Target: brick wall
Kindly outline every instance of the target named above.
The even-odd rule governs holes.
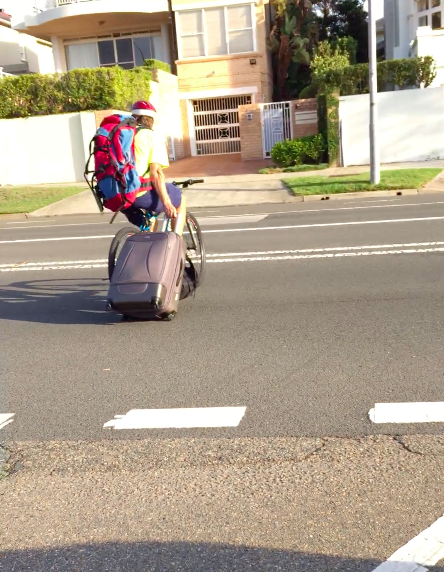
[[[261,104],[253,104],[239,106],[239,114],[241,145],[241,152],[242,160],[246,161],[263,158],[263,137],[261,115]],[[291,119],[293,123],[293,138],[299,138],[309,135],[314,135],[318,133],[317,112],[317,99],[293,100],[290,107]],[[249,114],[251,114],[251,119],[247,119]],[[302,113],[304,115],[297,116],[298,113]]]
[[[177,62],[177,71],[179,83],[179,89],[181,93],[201,91],[208,91],[214,89],[230,89],[254,86],[257,90],[256,96],[256,102],[269,101],[271,96],[272,82],[271,75],[268,70],[268,61],[266,56],[258,53],[254,53],[246,55],[221,56],[190,61],[184,60]],[[256,64],[251,64],[249,60],[255,60]]]
[[[191,155],[190,133],[189,126],[188,117],[187,100],[181,100],[180,103],[181,118],[182,126],[183,140],[182,144],[183,150],[183,157],[190,157]]]
[[[105,117],[117,113],[129,113],[127,112],[119,111],[117,110],[110,109],[106,110],[101,110],[93,112],[95,113],[96,128],[98,128]]]
[[[300,138],[305,136],[318,134],[317,109],[318,111],[317,103],[317,99],[313,98],[314,99],[304,99],[296,100],[291,102],[291,115],[293,123],[293,138]],[[298,117],[297,113],[303,113]]]
[[[262,133],[261,116],[261,106],[257,104],[239,106],[239,115],[241,146],[241,157],[243,161],[245,161],[263,158]],[[247,118],[251,113],[251,119]]]

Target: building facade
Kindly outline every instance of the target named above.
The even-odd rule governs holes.
[[[54,64],[51,43],[14,30],[11,25],[12,17],[7,13],[0,9],[0,67],[5,74],[18,75],[29,73],[49,73],[54,72]]]
[[[386,59],[408,58],[416,56],[432,56],[436,62],[437,70],[437,76],[431,87],[444,86],[444,0],[384,0],[385,40]]]
[[[124,0],[52,0],[36,0],[36,10],[25,15],[22,22],[17,22],[14,27],[52,43],[56,71],[62,72],[72,69],[119,65],[127,70],[143,64],[145,59],[153,58],[170,64],[178,79],[185,156],[240,152],[238,105],[270,101],[272,93],[272,77],[270,59],[266,44],[270,18],[269,0]]]

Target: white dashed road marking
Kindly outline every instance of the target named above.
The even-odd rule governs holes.
[[[9,414],[0,414],[0,429],[4,428],[7,425],[13,421],[13,418],[15,414],[7,413]]]
[[[444,242],[425,242],[416,243],[338,247],[303,249],[293,250],[256,251],[207,254],[207,263],[215,263],[254,262],[263,261],[302,260],[310,259],[337,258],[367,256],[433,253],[444,252]],[[38,271],[107,268],[107,259],[57,261],[49,262],[31,262],[0,264],[0,272]]]
[[[104,424],[104,428],[110,427],[117,430],[126,429],[150,429],[173,428],[204,428],[227,427],[237,427],[245,413],[247,407],[210,407],[208,408],[189,408],[167,409],[137,409],[129,411],[126,415],[122,416],[116,415],[114,419]]]
[[[397,551],[384,563],[376,568],[373,572],[427,572],[427,568],[423,566],[433,566],[439,562],[444,556],[444,517],[442,517]]]
[[[322,223],[295,225],[271,226],[240,228],[230,228],[203,230],[203,234],[210,233],[226,233],[241,232],[264,231],[277,231],[295,229],[302,229],[328,227],[354,226],[399,223],[439,221],[444,220],[444,216],[437,216],[435,217],[424,217],[396,219],[357,221],[329,223]],[[60,241],[83,240],[108,239],[115,237],[114,235],[95,235],[91,236],[68,237],[24,239],[8,240],[0,241],[0,244],[34,243],[43,242],[53,242]]]
[[[444,423],[444,402],[413,402],[411,403],[376,403],[374,408],[369,411],[370,420],[375,423],[391,423],[395,424],[402,423]]]

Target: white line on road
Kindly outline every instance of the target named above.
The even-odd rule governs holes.
[[[428,572],[424,566],[433,566],[439,562],[444,556],[444,517],[440,517],[437,521],[410,541],[396,552],[384,563],[376,568],[373,572]]]
[[[344,222],[330,223],[323,223],[296,225],[290,225],[267,227],[258,227],[227,229],[219,229],[203,230],[203,233],[224,233],[241,232],[281,230],[298,229],[329,227],[352,226],[380,224],[397,223],[423,222],[444,220],[444,216],[439,217],[429,217],[417,218],[395,219]],[[74,240],[87,240],[113,238],[115,235],[97,235],[93,236],[67,237],[28,239],[24,239],[0,241],[0,244],[29,243],[65,241]]]
[[[438,204],[444,204],[444,201],[433,201],[422,203],[403,203],[392,205],[360,206],[331,208],[313,209],[305,209],[269,212],[265,213],[250,213],[235,215],[215,215],[208,217],[204,217],[208,220],[229,218],[234,219],[244,217],[257,216],[266,217],[271,215],[286,214],[298,214],[339,211],[370,209],[381,208],[393,208],[426,206]],[[42,224],[38,225],[32,224],[36,221],[31,221],[19,222],[17,221],[5,223],[8,225],[28,225],[23,228],[50,228],[74,226],[105,225],[111,224],[107,222],[75,223],[59,224],[55,225],[49,224]],[[389,199],[391,200],[371,201],[366,201],[366,204],[380,202],[388,202],[397,201],[400,199]],[[22,227],[11,227],[0,229],[3,230],[22,230]],[[218,211],[198,211],[197,214],[199,215],[210,212],[219,212]],[[127,220],[115,221],[115,224],[126,224]],[[55,219],[43,222],[56,222]],[[342,203],[345,204],[355,204],[352,202]]]
[[[297,229],[310,228],[329,227],[350,226],[354,226],[376,224],[396,223],[433,221],[444,220],[444,217],[424,217],[420,218],[392,219],[361,221],[355,221],[331,223],[321,223],[297,225],[288,225],[268,227],[259,227],[235,229],[218,229],[204,230],[203,233],[225,233],[240,232],[261,231],[280,230]]]
[[[322,249],[311,249],[253,252],[221,253],[207,254],[207,263],[255,262],[260,261],[272,261],[343,258],[348,257],[370,256],[435,253],[444,252],[444,247],[426,248],[416,248],[420,246],[444,245],[444,242],[427,242],[425,243],[414,243],[404,244],[345,247],[334,247]],[[52,262],[35,262],[13,263],[0,265],[0,272],[40,271],[47,270],[61,270],[106,268],[108,264],[106,259],[66,261]],[[392,250],[375,250],[384,248]]]
[[[189,408],[167,409],[137,409],[129,411],[126,415],[122,416],[116,415],[114,419],[104,424],[104,428],[111,427],[117,430],[126,429],[149,429],[172,428],[203,428],[226,427],[237,427],[245,413],[247,407],[209,407],[207,408]]]
[[[13,414],[0,414],[0,429],[4,428],[7,425],[13,421],[13,418],[15,414],[11,413]]]
[[[28,267],[31,269],[36,266],[66,265],[88,264],[101,263],[105,262],[107,259],[97,259],[93,260],[87,260],[65,261],[61,261],[39,262],[25,262],[21,263],[1,264],[0,268],[24,268]]]
[[[395,424],[404,423],[444,423],[444,402],[412,402],[410,403],[376,403],[374,408],[369,411],[369,416],[372,422],[379,424],[382,423],[391,423]]]
[[[73,240],[89,240],[98,239],[113,238],[114,234],[112,235],[99,235],[91,236],[83,237],[85,236],[79,237],[64,237],[46,238],[30,239],[8,240],[4,241],[0,241],[0,244],[25,243],[48,242],[66,241]]]
[[[219,217],[200,217],[199,220],[200,225],[204,226],[243,223],[252,223],[259,222],[265,218],[266,218],[267,214],[247,214],[245,215],[235,215]],[[86,222],[84,223],[50,224],[39,224],[26,226],[25,229],[44,228],[61,228],[76,226],[107,225],[111,224],[108,222]],[[18,229],[23,230],[23,227],[8,227],[1,229],[5,231]],[[131,224],[126,220],[121,221],[115,221],[114,224]]]

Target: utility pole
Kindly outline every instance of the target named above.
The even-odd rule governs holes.
[[[377,61],[376,20],[374,6],[375,8],[375,0],[368,0],[368,6],[369,22],[368,26],[369,40],[369,77],[370,99],[370,122],[369,126],[370,144],[370,148],[371,184],[377,184],[380,182],[380,154],[378,138],[378,118],[376,98],[377,98]]]

